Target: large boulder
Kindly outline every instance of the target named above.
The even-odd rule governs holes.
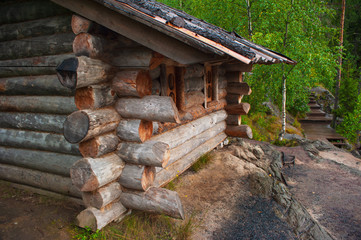
[[[263,102],[262,105],[267,109],[266,113],[269,115],[275,116],[279,118],[282,118],[282,113],[279,109],[277,105],[276,105],[271,102]],[[294,124],[295,118],[294,120],[293,116],[287,113],[286,116],[286,121],[291,124]]]

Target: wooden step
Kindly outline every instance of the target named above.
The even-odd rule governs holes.
[[[334,146],[338,147],[342,148],[340,147],[347,146],[347,143],[339,142],[331,142]]]
[[[330,123],[332,122],[332,118],[320,117],[306,117],[308,118],[300,119],[299,118],[299,122],[304,123]]]
[[[341,140],[339,141],[343,140],[346,140],[346,138],[341,136],[336,136],[334,137],[327,137],[327,140],[331,142],[334,141]]]
[[[316,100],[309,100],[309,104],[317,104]]]
[[[308,112],[306,115],[309,117],[325,117],[326,115],[326,113],[324,112]]]
[[[309,104],[307,105],[311,108],[309,109],[319,109],[322,107],[320,105],[316,104]]]

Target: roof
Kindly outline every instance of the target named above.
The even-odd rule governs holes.
[[[288,57],[247,40],[234,32],[228,32],[221,28],[194,17],[182,11],[170,7],[164,4],[155,1],[149,0],[93,0],[123,15],[125,15],[135,20],[152,27],[166,34],[176,38],[190,45],[206,52],[210,52],[222,56],[230,56],[246,64],[273,64],[277,63],[296,64],[296,62]]]

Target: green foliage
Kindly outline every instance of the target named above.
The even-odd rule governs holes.
[[[293,147],[297,146],[299,145],[297,141],[295,140],[289,140],[285,139],[281,140],[277,139],[271,142],[271,143],[277,146]]]
[[[360,138],[361,130],[361,94],[360,94],[357,99],[353,112],[346,113],[343,121],[341,125],[339,125],[337,129],[339,133],[340,133],[344,136],[352,143],[356,143],[358,138]]]
[[[198,172],[200,169],[204,168],[210,161],[211,159],[211,155],[210,153],[206,153],[204,154],[191,166],[191,170],[196,171],[194,172]]]
[[[253,134],[253,139],[259,141],[271,141],[277,138],[279,133],[281,129],[281,123],[279,119],[277,117],[273,116],[266,115],[265,113],[255,113],[248,116],[242,116],[242,123],[251,127]]]
[[[95,232],[92,231],[91,228],[87,227],[83,228],[75,227],[78,234],[73,237],[73,239],[80,240],[104,240],[106,239],[102,232],[99,230],[98,230]]]

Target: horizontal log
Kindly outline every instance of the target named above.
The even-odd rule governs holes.
[[[127,188],[132,189],[143,191],[147,191],[153,184],[155,176],[155,167],[153,166],[146,166],[130,164],[127,163],[124,168],[118,180],[118,181],[122,186]]]
[[[218,98],[219,100],[222,99],[226,98],[227,94],[228,94],[226,90],[227,89],[218,89]]]
[[[0,163],[5,164],[14,165],[20,167],[56,174],[65,176],[70,177],[70,167],[81,157],[67,154],[63,154],[33,150],[5,147],[0,147]]]
[[[166,143],[169,145],[170,149],[172,149],[182,144],[190,139],[195,136],[199,134],[216,125],[217,123],[225,120],[228,114],[223,110],[221,110],[210,114],[198,119],[186,124],[177,127],[171,130],[155,136],[150,139],[152,141],[158,141]]]
[[[68,53],[69,54],[52,55],[46,56],[42,56],[26,58],[19,59],[5,60],[0,60],[0,77],[7,77],[26,76],[47,75],[56,74],[55,68],[64,60],[68,58],[74,57],[74,54]]]
[[[186,109],[185,110],[180,112],[180,115],[182,122],[187,121],[195,120],[196,119],[200,117],[205,116],[207,112],[203,106],[199,105],[200,106],[194,106],[190,108]]]
[[[232,72],[226,72],[225,77],[229,83],[236,83],[243,82],[243,72],[239,71],[236,71]]]
[[[113,76],[111,66],[99,60],[93,59],[83,56],[77,57],[66,59],[56,68],[58,78],[61,84],[66,87],[71,89],[80,88],[88,86],[105,82]]]
[[[121,194],[122,190],[121,185],[117,182],[113,182],[92,192],[82,192],[82,198],[86,207],[94,207],[98,209],[100,209],[104,207],[119,198]]]
[[[242,100],[243,96],[244,95],[232,94],[227,94],[226,98],[227,102],[229,105],[240,104]]]
[[[233,105],[227,105],[226,108],[227,113],[230,114],[247,115],[250,109],[250,104],[248,103],[239,103],[241,104]]]
[[[244,82],[237,82],[239,83],[234,82],[232,83],[228,83],[227,88],[227,92],[231,94],[248,95],[249,95],[253,92],[252,91],[248,84]]]
[[[185,93],[185,97],[184,106],[185,109],[190,108],[194,106],[201,105],[204,103],[205,99],[205,97],[203,93],[199,91],[191,91],[193,92],[189,92]]]
[[[14,23],[19,22],[23,22],[36,19],[50,17],[58,15],[69,14],[70,11],[55,4],[49,1],[39,1],[38,0],[34,1],[18,2],[16,1],[6,5],[2,5],[0,11],[0,24]]]
[[[112,88],[116,93],[120,97],[143,97],[147,95],[151,95],[152,91],[152,81],[148,71],[140,70],[130,70],[126,71],[121,71],[116,74],[112,81]]]
[[[118,219],[122,218],[122,216],[126,214],[127,210],[119,201],[117,202],[112,203],[100,210],[96,208],[93,207],[89,207],[81,212],[77,217],[76,220],[76,225],[83,228],[88,227],[92,230],[94,231],[102,229],[104,227],[111,222]]]
[[[172,164],[168,166],[168,167],[157,172],[156,178],[154,182],[154,186],[160,187],[165,185],[185,171],[192,165],[204,154],[210,151],[218,145],[227,137],[225,133],[220,133],[220,134],[210,139],[209,140],[193,150],[193,151],[189,153]]]
[[[83,157],[89,157],[96,158],[111,152],[115,151],[118,145],[120,140],[119,139],[114,133],[106,133],[108,134],[101,135],[80,143],[79,145],[79,149]]]
[[[185,68],[184,79],[193,78],[198,77],[199,78],[204,76],[204,66],[200,64],[195,64],[188,66]]]
[[[126,48],[122,48],[118,50],[115,54],[113,54],[111,61],[110,59],[111,64],[117,67],[128,68],[149,68],[153,69],[160,65],[162,58],[161,58],[159,63],[156,63],[157,59],[158,60],[156,55],[155,55],[153,51],[148,48],[142,47],[130,47]]]
[[[212,101],[208,103],[207,104],[206,112],[209,113],[223,109],[226,107],[227,103],[225,99],[221,99],[217,101]]]
[[[237,126],[241,125],[241,115],[228,115],[227,120],[226,118],[227,125],[233,125]]]
[[[147,141],[147,142],[141,144],[124,142],[120,143],[117,149],[117,155],[121,158],[126,162],[132,164],[152,166],[163,167],[167,165],[170,155],[169,151],[169,147],[167,144],[160,142]]]
[[[76,107],[74,103],[74,97],[54,96],[8,96],[0,95],[0,110],[3,111],[31,112],[53,114],[69,114],[76,111]]]
[[[74,187],[70,178],[58,175],[35,170],[4,164],[0,164],[0,178],[7,181],[39,188],[70,196],[81,197],[81,193]]]
[[[252,139],[253,137],[252,129],[247,125],[233,126],[227,125],[227,127],[226,131],[225,131],[228,136],[237,137]]]
[[[115,154],[109,154],[99,158],[84,158],[78,161],[71,167],[70,172],[71,178],[74,185],[81,191],[93,191],[97,189],[110,183],[119,178],[125,165],[125,163]]]
[[[39,19],[31,21],[24,22],[13,24],[7,24],[0,26],[0,41],[8,41],[18,39],[22,39],[32,37],[36,37],[46,35],[50,35],[58,33],[65,33],[71,31],[70,21],[71,17],[69,14],[64,16],[58,16],[46,18]]]
[[[251,72],[253,67],[253,64],[247,64],[239,62],[237,63],[226,64],[222,65],[223,69],[228,72]]]
[[[158,65],[158,67],[149,70],[149,74],[152,80],[154,80],[160,78],[161,70],[161,69]]]
[[[83,110],[75,112],[68,116],[64,124],[64,135],[65,139],[71,143],[78,143],[109,132],[115,130],[118,125],[120,121],[120,116],[113,108],[109,107],[110,108],[106,108],[95,110]]]
[[[122,192],[120,200],[124,206],[128,208],[133,209],[154,213],[163,214],[175,218],[184,219],[185,217],[183,207],[180,199],[177,192],[171,191],[167,189],[151,187],[147,192],[131,191]]]
[[[64,138],[64,136],[60,134],[56,134],[43,132],[38,132],[21,130],[11,129],[4,129],[0,128],[0,145],[3,146],[13,147],[17,147],[21,146],[22,148],[39,150],[69,154],[80,155],[79,149],[78,145],[68,143]]]
[[[190,78],[184,79],[185,91],[185,92],[196,91],[202,91],[204,88],[204,81],[203,77],[197,77],[193,78]]]
[[[224,89],[227,88],[228,81],[227,80],[225,76],[219,76],[218,81],[218,88]]]
[[[104,38],[100,36],[96,36],[88,33],[79,33],[75,38],[73,44],[73,52],[78,56],[86,56],[92,58],[98,59],[102,59],[105,54],[105,50],[107,46],[112,44],[108,42]]]
[[[74,37],[74,33],[61,33],[57,34],[37,37],[21,40],[17,40],[2,42],[0,42],[0,50],[1,54],[0,56],[0,60],[10,59],[14,59],[32,57],[48,55],[54,55],[59,54],[68,53],[72,51],[72,44]]]
[[[30,113],[5,112],[0,112],[0,128],[11,128],[28,130],[39,131],[59,133],[63,133],[63,124],[66,119],[66,115],[52,115],[48,114]]]
[[[97,85],[93,85],[77,89],[75,95],[75,103],[77,107],[79,110],[88,109],[96,109],[104,107],[111,105],[116,101],[117,97],[115,93],[111,88],[112,87],[108,84],[101,84]]]
[[[168,122],[173,122],[180,123],[179,113],[176,106],[171,97],[165,96],[146,96],[140,99],[132,98],[123,98],[118,100],[115,107],[118,112],[123,118],[140,119],[151,121]]]
[[[0,93],[6,95],[49,95],[49,96],[53,95],[70,96],[74,95],[74,91],[70,90],[71,89],[66,88],[60,84],[56,75],[46,75],[42,76],[32,76],[20,77],[4,78],[0,78]]]
[[[126,141],[143,142],[147,140],[152,136],[153,132],[153,123],[150,121],[135,119],[121,119],[117,128],[117,135],[121,140]]]

